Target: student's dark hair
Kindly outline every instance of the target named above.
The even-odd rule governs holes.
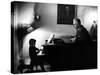
[[[35,44],[36,40],[34,39],[30,39],[29,42],[30,46],[31,45]]]

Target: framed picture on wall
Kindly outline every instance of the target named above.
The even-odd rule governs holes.
[[[73,23],[73,18],[76,17],[76,6],[74,5],[62,4],[58,4],[57,7],[58,11],[57,12],[57,24],[65,24],[72,25]]]

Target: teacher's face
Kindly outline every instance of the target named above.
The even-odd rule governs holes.
[[[73,26],[77,29],[78,29],[78,23],[74,18],[73,22]]]

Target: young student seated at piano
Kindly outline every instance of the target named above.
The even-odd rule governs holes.
[[[38,58],[40,57],[38,56],[37,56],[39,52],[40,52],[38,48],[35,47],[36,41],[35,39],[30,39],[29,42],[29,55],[31,60],[30,63],[30,70],[33,71],[33,67],[35,66],[37,71],[38,69],[39,64],[43,72],[44,71],[45,71],[44,67],[43,62],[39,62],[43,60]]]
[[[29,51],[30,61],[31,59],[30,64],[30,70],[32,71],[33,70],[33,66],[36,66],[36,68],[38,64],[36,63],[38,62],[37,59],[37,54],[39,51],[39,49],[35,47],[36,40],[34,39],[30,39],[29,42]]]

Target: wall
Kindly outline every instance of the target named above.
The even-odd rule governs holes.
[[[41,15],[41,24],[39,25],[41,25],[45,28],[47,28],[51,31],[55,33],[60,33],[68,35],[74,35],[74,29],[72,25],[71,25],[57,24],[57,4],[49,4],[41,3],[43,4],[39,4],[39,9],[38,7],[39,11],[38,10],[39,13],[37,14]]]

